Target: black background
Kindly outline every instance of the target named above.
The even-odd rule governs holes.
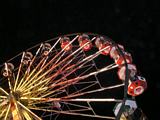
[[[0,62],[1,64],[18,53],[38,43],[51,38],[61,35],[70,33],[81,32],[91,32],[106,35],[114,40],[115,42],[123,44],[127,50],[131,52],[135,63],[142,74],[147,79],[148,85],[148,90],[142,95],[137,98],[138,104],[143,110],[150,120],[158,120],[158,113],[160,113],[159,106],[160,89],[159,70],[159,41],[160,23],[158,19],[160,15],[158,2],[154,1],[147,2],[146,0],[132,1],[108,0],[96,1],[98,2],[90,1],[72,1],[66,0],[60,2],[59,0],[9,0],[5,4],[1,4],[0,25]]]

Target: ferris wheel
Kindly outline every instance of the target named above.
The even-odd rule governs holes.
[[[124,46],[116,43],[111,39],[105,36],[91,33],[76,33],[74,34],[69,34],[57,37],[36,45],[17,55],[0,66],[1,71],[0,80],[0,119],[9,120],[40,120],[44,119],[55,120],[67,119],[68,116],[76,116],[77,119],[81,117],[92,120],[95,119],[126,119],[135,112],[138,107],[135,100],[135,96],[142,94],[146,90],[147,86],[145,78],[138,74],[136,66],[133,62],[131,54],[125,50]]]

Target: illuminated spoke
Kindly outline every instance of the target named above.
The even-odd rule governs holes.
[[[14,87],[14,92],[16,88],[17,87],[17,83],[19,78],[22,66],[22,63],[24,58],[25,52],[23,52],[20,65],[19,66],[19,67],[16,79]]]
[[[30,113],[33,117],[34,118],[37,120],[43,120],[34,113],[22,104],[18,101],[17,103],[25,110]]]
[[[30,108],[30,109],[43,111],[48,112],[52,112],[64,114],[70,115],[83,116],[89,117],[98,118],[111,119],[115,119],[115,117],[106,116],[94,115],[85,114],[72,112],[64,111],[50,110],[43,109],[35,108]]]
[[[4,89],[0,87],[0,91],[1,91],[7,95],[8,97],[9,93],[7,93]]]
[[[7,116],[8,117],[11,105],[10,103],[9,105],[6,112],[4,120],[7,120]]]

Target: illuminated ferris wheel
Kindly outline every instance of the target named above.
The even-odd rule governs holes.
[[[0,66],[1,71],[0,82],[0,119],[9,120],[41,120],[43,119],[58,120],[62,119],[63,115],[72,116],[81,116],[87,119],[117,119],[127,120],[138,108],[134,97],[142,94],[147,87],[146,79],[137,74],[137,70],[136,66],[133,62],[131,54],[125,50],[123,46],[116,43],[108,37],[101,35],[89,33],[76,33],[74,34],[70,34],[57,37],[44,42],[32,47],[9,60]]]

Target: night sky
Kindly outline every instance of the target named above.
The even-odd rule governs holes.
[[[127,50],[132,54],[134,62],[142,75],[147,79],[148,85],[148,90],[142,95],[137,98],[138,104],[143,110],[150,120],[156,120],[160,111],[158,107],[159,104],[160,92],[159,67],[159,56],[158,52],[160,40],[160,23],[158,18],[160,15],[158,2],[153,0],[148,2],[146,0],[132,1],[108,0],[104,0],[96,2],[92,1],[70,1],[68,0],[61,2],[58,0],[12,0],[0,5],[2,9],[0,15],[0,64],[4,63],[5,61],[14,56],[20,52],[36,44],[60,35],[71,33],[82,32],[91,32],[105,35],[113,39],[117,43],[124,45]]]

